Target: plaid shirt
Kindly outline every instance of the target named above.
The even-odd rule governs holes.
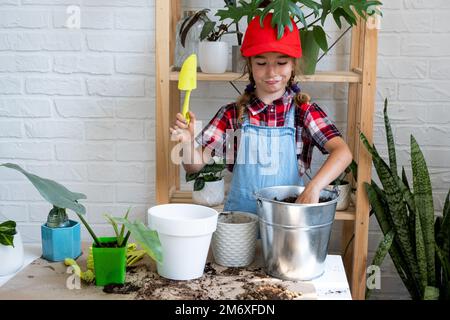
[[[299,106],[293,103],[294,92],[289,89],[287,89],[283,96],[275,101],[269,106],[256,97],[251,100],[247,106],[247,110],[250,124],[261,126],[277,127],[284,126],[285,118],[291,107],[295,105],[296,151],[299,167],[299,174],[303,175],[310,167],[314,145],[324,154],[328,154],[323,145],[333,138],[341,135],[337,128],[327,117],[326,113],[315,103],[309,104],[305,103]],[[197,143],[211,150],[213,156],[224,157],[227,147],[230,148],[229,140],[230,136],[227,131],[241,129],[242,123],[238,123],[236,103],[231,103],[220,108],[214,117],[206,126],[195,139]],[[236,160],[238,145],[234,142],[234,163],[226,165],[231,172],[232,171]]]

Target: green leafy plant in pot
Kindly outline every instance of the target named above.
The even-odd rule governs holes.
[[[224,41],[221,41],[222,36],[226,34],[237,33],[229,29],[230,25],[223,23],[218,24],[217,22],[210,19],[207,14],[211,10],[207,9],[204,9],[197,12],[190,20],[183,29],[183,34],[187,34],[192,26],[194,26],[196,21],[201,20],[204,22],[200,36],[200,40],[198,52],[199,64],[202,72],[207,73],[222,73],[226,71],[228,59],[228,43]]]
[[[359,17],[366,19],[370,16],[382,13],[375,7],[383,4],[379,1],[365,0],[322,0],[318,2],[311,0],[274,0],[270,1],[264,1],[264,9],[261,14],[261,23],[266,15],[270,12],[273,12],[272,25],[277,27],[278,38],[281,38],[286,26],[292,31],[293,26],[289,17],[294,17],[300,32],[303,54],[299,66],[300,72],[304,74],[314,74],[316,65],[319,60],[318,56],[320,49],[326,53],[341,39],[343,35],[338,38],[330,47],[328,44],[327,35],[323,27],[328,17],[332,17],[339,29],[342,29],[342,17],[349,25],[344,34],[357,24]],[[252,0],[252,3],[258,3],[258,0]]]
[[[215,206],[221,204],[224,199],[224,180],[222,174],[226,166],[222,159],[215,158],[214,163],[206,164],[199,172],[186,174],[186,182],[194,181],[193,190],[193,201],[198,204],[209,206]]]
[[[234,0],[224,0],[224,9],[217,10],[215,16],[219,17],[219,22],[231,21],[228,26],[234,25],[235,30],[230,33],[236,33],[237,45],[232,45],[232,72],[243,72],[245,65],[245,60],[242,56],[240,50],[243,38],[243,32],[240,31],[239,22],[245,17],[247,17],[247,25],[254,16],[262,12],[263,5],[269,1],[261,0],[253,0],[249,2],[242,0],[238,1]]]
[[[92,252],[94,265],[94,269],[96,285],[101,286],[109,284],[122,284],[125,282],[127,261],[127,243],[131,235],[143,249],[149,257],[158,262],[162,262],[162,252],[160,240],[157,232],[149,229],[140,221],[129,222],[128,217],[130,211],[129,209],[123,218],[113,217],[109,215],[104,215],[112,226],[115,234],[115,237],[97,237],[88,224],[84,222],[90,233],[94,241],[92,245]],[[119,232],[118,224],[122,225]]]
[[[350,203],[351,184],[346,177],[351,171],[356,177],[356,173],[357,167],[356,162],[352,159],[352,163],[347,167],[345,171],[334,180],[331,183],[327,188],[332,190],[336,189],[338,190],[339,198],[336,208],[337,211],[341,211],[345,210],[349,207]]]
[[[11,220],[0,223],[0,276],[5,276],[15,272],[23,265],[24,257],[23,245],[22,240],[20,234],[16,228],[16,222]]]
[[[385,100],[384,115],[389,159],[389,163],[385,162],[379,154],[375,146],[370,144],[363,133],[360,138],[372,156],[373,162],[382,187],[373,181],[365,184],[370,203],[384,236],[378,247],[371,265],[380,266],[387,254],[389,254],[400,277],[412,299],[417,300],[441,299],[447,301],[450,297],[450,214],[449,191],[446,198],[442,216],[435,218],[434,211],[431,182],[425,158],[415,138],[411,134],[411,163],[413,179],[411,186],[403,166],[401,175],[398,175],[395,144],[387,112],[387,100]],[[368,297],[371,291],[368,289],[365,296]]]
[[[81,255],[81,248],[80,227],[79,223],[73,220],[69,220],[66,210],[69,209],[75,212],[78,216],[82,218],[86,211],[85,207],[77,201],[81,199],[86,199],[85,195],[81,193],[72,192],[62,185],[52,180],[40,177],[28,172],[16,164],[6,163],[0,166],[15,170],[23,174],[34,186],[44,199],[48,201],[53,207],[50,211],[47,218],[47,222],[41,225],[41,231],[43,255],[44,258],[51,261],[63,261],[66,257],[75,258]]]

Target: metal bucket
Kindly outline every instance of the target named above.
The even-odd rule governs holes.
[[[257,212],[260,219],[260,230],[265,267],[268,274],[277,278],[289,280],[310,280],[323,275],[332,226],[335,216],[338,192],[334,190],[321,190],[320,198],[329,198],[329,201],[315,204],[298,204],[282,202],[273,199],[282,200],[288,197],[296,197],[303,192],[304,187],[296,186],[276,186],[262,189],[255,193],[257,204]]]

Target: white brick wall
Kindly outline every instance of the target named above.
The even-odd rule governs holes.
[[[0,162],[15,162],[37,174],[57,180],[72,189],[87,194],[88,219],[101,233],[109,229],[102,215],[106,212],[122,215],[131,204],[135,218],[145,219],[146,208],[154,203],[154,104],[155,50],[154,1],[146,0],[82,0],[0,0]],[[0,169],[0,220],[11,219],[18,221],[27,241],[40,241],[39,227],[48,214],[49,206],[22,176],[11,171]],[[70,14],[66,9],[71,5],[80,5],[81,29],[67,29],[66,24]],[[85,240],[90,236],[84,232]]]
[[[133,215],[145,221],[146,209],[154,204],[155,158],[155,13],[154,0],[0,0],[0,162],[15,162],[37,174],[57,180],[72,189],[86,194],[87,218],[101,234],[110,234],[111,230],[102,217],[102,213],[123,214],[130,205],[134,207]],[[444,197],[450,183],[450,44],[448,40],[450,31],[450,0],[386,0],[384,6],[379,41],[377,104],[374,133],[375,141],[382,153],[386,154],[382,112],[382,100],[389,97],[391,119],[399,151],[399,163],[410,172],[409,151],[409,135],[413,133],[425,152],[432,176],[436,211],[441,211]],[[22,176],[5,169],[0,169],[0,220],[13,219],[17,221],[26,241],[40,241],[40,224],[45,221],[49,206]],[[203,83],[193,93],[191,106],[201,120],[208,121],[220,106],[234,99],[236,91],[226,83]],[[302,86],[325,110],[345,133],[347,85],[306,84]],[[375,293],[374,298],[403,298],[408,297],[390,261],[383,266],[383,293]],[[318,69],[346,69],[350,47],[348,34],[318,65]],[[66,10],[69,5],[79,5],[81,9],[81,29],[67,29],[65,25],[69,15]],[[184,8],[222,7],[222,0],[183,0]],[[369,249],[371,257],[381,235],[372,217]],[[339,227],[337,223],[333,236],[332,248],[339,249]],[[328,22],[327,27],[334,39],[340,34]],[[324,157],[316,153],[314,168],[318,168]],[[89,235],[83,229],[83,237],[89,240]],[[234,43],[234,36],[225,39]]]

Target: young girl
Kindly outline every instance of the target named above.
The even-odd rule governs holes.
[[[318,203],[321,189],[326,187],[345,170],[352,160],[352,155],[338,130],[319,106],[309,102],[309,97],[301,93],[299,88],[294,82],[296,61],[302,54],[299,33],[292,19],[294,27],[291,31],[286,27],[283,37],[277,40],[277,31],[271,25],[272,14],[267,14],[261,27],[259,17],[255,17],[250,23],[245,34],[241,50],[242,55],[246,57],[250,83],[238,101],[222,107],[215,116],[195,139],[199,146],[195,149],[194,140],[195,114],[191,112],[189,125],[181,113],[177,113],[177,120],[170,129],[172,139],[183,143],[183,159],[190,159],[194,156],[198,159],[202,159],[201,163],[182,163],[187,173],[200,171],[213,155],[224,156],[224,152],[232,161],[227,161],[228,168],[233,174],[229,193],[224,206],[225,211],[244,211],[256,213],[256,203],[254,192],[262,188],[280,185],[303,185],[302,176],[310,166],[313,147],[317,146],[323,154],[329,153],[327,160],[298,197],[295,203]],[[240,143],[235,145],[233,132],[240,131]]]

